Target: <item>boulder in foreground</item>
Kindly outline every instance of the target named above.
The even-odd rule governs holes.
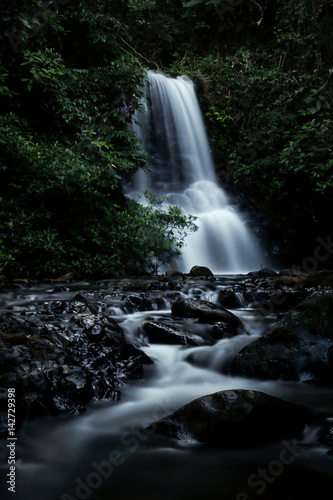
[[[171,415],[157,422],[155,426],[157,432],[188,442],[203,442],[222,447],[236,447],[268,442],[283,438],[300,437],[305,425],[311,418],[311,411],[305,407],[284,401],[261,392],[248,390],[228,390],[201,397],[187,404]]]

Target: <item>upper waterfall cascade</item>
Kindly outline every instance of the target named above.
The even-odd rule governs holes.
[[[152,191],[158,196],[169,195],[168,203],[182,206],[183,212],[197,216],[198,232],[187,237],[182,252],[182,258],[173,267],[187,273],[193,265],[207,266],[216,274],[237,274],[259,269],[264,263],[264,257],[255,238],[247,227],[245,222],[230,203],[226,194],[218,183],[203,120],[193,83],[187,76],[172,78],[158,72],[148,71],[149,84],[146,90],[147,98],[141,103],[144,111],[136,112],[133,121],[132,128],[141,139],[144,149],[150,154],[149,172],[140,171],[134,176],[130,189],[129,195],[147,190]]]

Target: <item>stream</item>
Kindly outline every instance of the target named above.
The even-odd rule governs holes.
[[[214,280],[187,280],[176,290],[155,290],[151,286],[148,295],[152,310],[138,310],[126,302],[126,297],[134,293],[125,289],[119,294],[119,286],[127,281],[82,282],[57,285],[45,284],[4,290],[0,304],[1,314],[8,313],[19,317],[23,312],[33,316],[45,302],[71,300],[80,292],[88,295],[99,311],[113,318],[124,330],[127,341],[140,348],[155,362],[151,365],[145,365],[143,378],[121,388],[121,401],[92,401],[84,414],[40,418],[24,423],[16,438],[16,494],[9,492],[3,478],[8,472],[6,440],[2,440],[1,453],[1,499],[14,498],[18,500],[82,500],[90,498],[96,500],[234,500],[263,499],[276,500],[298,498],[306,499],[331,498],[333,481],[333,455],[329,453],[330,448],[320,443],[321,433],[333,423],[333,389],[306,383],[255,380],[228,375],[228,364],[241,348],[265,332],[276,320],[276,314],[263,316],[239,294],[239,307],[231,309],[242,321],[246,332],[233,338],[219,340],[216,344],[192,347],[172,345],[149,344],[139,327],[147,319],[171,321],[171,303],[177,297],[191,297],[217,303],[219,291],[231,285],[246,282],[247,276],[216,276]],[[147,427],[187,403],[201,396],[228,389],[252,389],[312,408],[315,414],[315,423],[305,428],[302,439],[279,441],[253,447],[222,449],[203,444],[181,442],[155,433]],[[204,337],[207,326],[192,319],[174,318],[173,324],[187,331]]]

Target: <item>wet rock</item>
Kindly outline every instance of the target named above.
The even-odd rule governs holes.
[[[192,276],[197,277],[213,277],[214,275],[211,270],[207,267],[203,266],[193,266],[191,269],[189,274]]]
[[[226,308],[230,309],[234,309],[244,307],[248,301],[248,297],[245,296],[245,292],[244,287],[233,286],[235,287],[227,287],[223,288],[219,291],[218,300],[219,304]],[[252,299],[251,291],[250,289],[248,294]]]
[[[83,328],[83,332],[87,335],[90,341],[97,342],[103,341],[107,345],[111,345],[125,342],[125,337],[122,329],[113,318],[108,317],[100,313],[98,314],[79,314],[72,318],[74,323]]]
[[[167,270],[165,274],[168,279],[185,279],[185,274],[179,271],[175,270]]]
[[[84,370],[79,367],[71,367],[67,372],[61,379],[58,387],[61,391],[60,392],[66,395],[69,399],[75,403],[86,403],[92,399],[94,395],[94,392],[92,386],[92,375],[88,371]]]
[[[278,273],[272,270],[267,268],[263,268],[258,271],[258,276],[265,277],[270,277],[277,276],[278,274]]]
[[[229,332],[234,332],[241,331],[242,327],[242,323],[239,318],[221,306],[206,301],[195,299],[182,299],[173,303],[172,308],[172,314],[179,317],[188,318],[198,318],[199,323],[211,323],[222,322],[228,325]]]
[[[132,311],[148,311],[153,309],[152,305],[149,299],[148,298],[147,294],[142,294],[140,295],[130,295],[125,298],[125,303],[128,309],[128,305],[129,307]]]
[[[259,288],[258,290],[254,290],[246,294],[246,298],[251,307],[256,308],[265,315],[282,311],[287,311],[301,302],[308,295],[305,292],[293,290],[289,290],[284,288],[264,290]]]
[[[22,420],[48,415],[55,415],[61,413],[79,413],[83,411],[83,406],[93,398],[119,399],[121,386],[143,376],[143,364],[153,363],[144,352],[127,343],[122,328],[112,319],[103,314],[91,312],[91,308],[79,301],[58,301],[41,304],[38,311],[34,312],[31,318],[26,319],[26,310],[17,318],[6,315],[0,317],[0,388],[14,387],[17,391],[17,410]]]
[[[115,348],[111,349],[107,354],[107,358],[110,360],[113,367],[113,375],[116,383],[133,380],[143,377],[143,365],[148,364],[153,364],[153,361],[141,350],[135,347],[131,344],[122,344]]]
[[[298,381],[303,380],[314,380],[319,383],[326,384],[333,384],[332,369],[333,323],[333,294],[327,294],[306,299],[288,313],[263,336],[245,347],[240,352],[234,359],[230,368],[231,374],[269,379],[277,379]]]
[[[160,322],[152,321],[146,321],[140,327],[144,333],[148,338],[149,342],[162,344],[181,345],[196,346],[205,344],[205,341],[200,337],[196,335],[185,332],[174,328],[164,324]]]
[[[300,437],[305,425],[311,418],[311,412],[305,407],[281,400],[258,391],[240,390],[228,390],[202,397],[191,402],[181,408],[171,415],[159,421],[155,424],[156,431],[181,440],[189,442],[197,441],[209,443],[216,446],[225,447],[234,447],[264,443],[283,438]]]
[[[299,276],[304,273],[302,271],[295,268],[290,268],[292,269],[284,269],[279,272],[279,276]]]
[[[230,328],[229,324],[224,322],[218,322],[213,324],[210,330],[210,334],[214,339],[219,340],[226,338],[230,338],[234,337],[240,333],[239,329]]]
[[[56,301],[51,303],[50,306],[50,311],[55,314],[69,314],[69,313],[73,314],[85,313],[89,313],[90,311],[86,303],[79,301],[76,300],[72,301]]]

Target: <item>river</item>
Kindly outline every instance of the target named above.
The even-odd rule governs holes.
[[[44,302],[72,300],[78,292],[88,293],[98,310],[114,318],[124,329],[127,341],[141,347],[155,364],[145,366],[143,378],[123,388],[120,402],[96,401],[89,404],[85,413],[78,416],[45,417],[24,423],[17,437],[16,446],[16,493],[9,492],[3,479],[1,498],[14,498],[18,500],[71,500],[76,499],[113,500],[234,500],[263,499],[276,500],[297,498],[310,499],[331,497],[333,478],[333,456],[328,453],[329,448],[318,441],[324,427],[333,426],[333,390],[306,383],[256,380],[230,376],[227,370],[229,362],[242,347],[264,333],[276,319],[276,314],[263,316],[240,297],[240,306],[231,310],[242,320],[247,332],[231,339],[222,339],[212,346],[187,347],[171,345],[149,344],[138,326],[146,319],[161,319],[171,321],[171,304],[175,297],[195,297],[217,303],[220,289],[246,281],[246,276],[221,276],[211,280],[187,280],[178,291],[149,289],[148,296],[153,308],[147,312],[126,307],[126,297],[134,292],[113,293],[119,285],[113,280],[93,283],[83,282],[55,286],[47,284],[5,290],[1,298],[1,312],[19,316],[23,311],[33,315]],[[147,430],[147,426],[197,397],[223,390],[239,388],[258,390],[311,408],[316,415],[315,423],[305,428],[302,438],[297,441],[289,440],[251,447],[223,449],[196,443],[183,443]],[[205,325],[198,324],[194,319],[173,319],[173,324],[187,331],[205,336]],[[4,440],[1,455],[1,478],[8,473],[8,449]]]

